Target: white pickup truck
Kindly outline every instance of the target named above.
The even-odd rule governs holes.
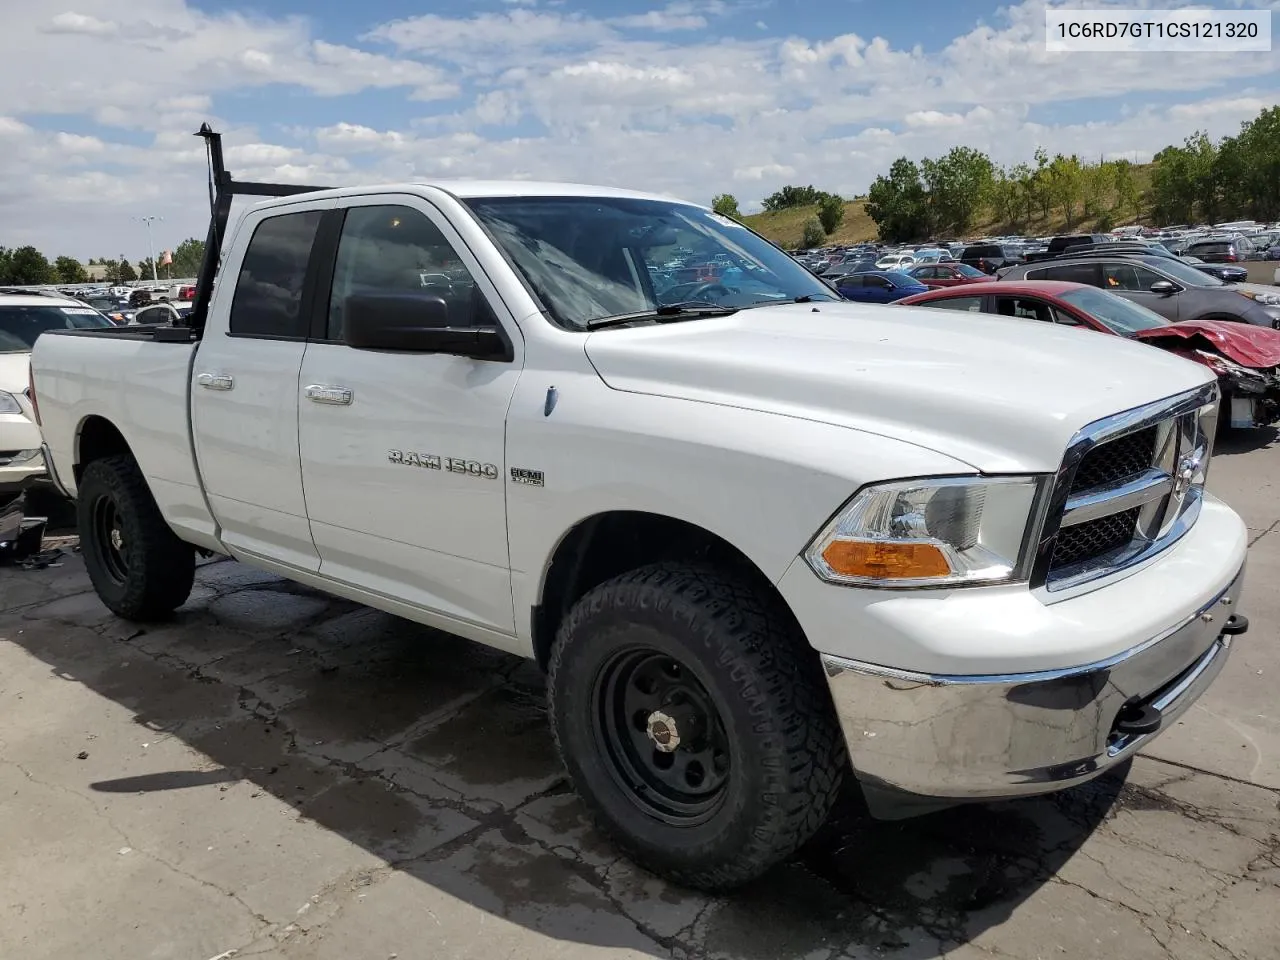
[[[560,184],[456,182],[326,190],[261,202],[238,221],[210,299],[198,299],[192,327],[45,333],[34,346],[32,390],[56,482],[77,499],[85,564],[104,603],[123,618],[161,618],[188,598],[196,552],[214,552],[531,659],[547,668],[552,730],[575,786],[606,832],[638,863],[685,884],[719,890],[750,880],[792,852],[822,824],[848,771],[878,816],[900,816],[941,804],[1049,792],[1080,783],[1123,761],[1179,717],[1216,676],[1246,619],[1235,613],[1247,545],[1243,521],[1204,489],[1218,407],[1208,370],[1143,344],[978,315],[959,325],[933,311],[852,305],[747,227],[691,204],[620,190]]]

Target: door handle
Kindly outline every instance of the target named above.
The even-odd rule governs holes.
[[[314,402],[319,403],[337,405],[351,405],[353,398],[353,393],[350,389],[339,386],[312,384],[305,388],[305,396]]]
[[[208,389],[225,391],[232,390],[234,383],[233,377],[226,375],[217,375],[205,372],[201,373],[197,376],[197,384]]]

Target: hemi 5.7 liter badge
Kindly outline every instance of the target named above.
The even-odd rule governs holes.
[[[512,481],[516,483],[535,486],[544,486],[544,473],[541,471],[513,467],[510,472]]]

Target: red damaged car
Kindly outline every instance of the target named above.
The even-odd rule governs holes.
[[[1264,426],[1280,420],[1280,330],[1248,324],[1222,321],[1195,321],[1171,322],[1140,305],[1090,285],[1059,281],[987,281],[934,290],[902,299],[897,304],[993,314],[1083,328],[1140,340],[1179,354],[1207,366],[1217,375],[1223,399],[1221,424],[1236,427]]]

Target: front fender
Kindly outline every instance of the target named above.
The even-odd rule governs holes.
[[[508,484],[508,530],[516,611],[537,605],[554,552],[566,534],[588,517],[617,510],[648,512],[698,526],[736,547],[775,584],[809,541],[858,487],[870,482],[904,477],[974,472],[968,464],[906,442],[814,421],[703,402],[615,391],[590,374],[558,377],[555,411],[545,416],[542,400],[549,385],[540,374],[526,370],[512,403],[507,432],[507,463],[511,470],[540,471],[544,485]],[[529,619],[516,615],[522,630]]]

